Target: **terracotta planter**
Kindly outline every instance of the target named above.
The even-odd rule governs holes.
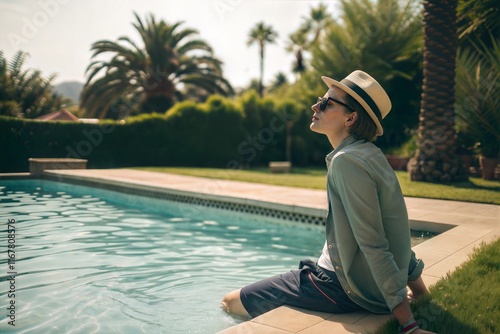
[[[495,169],[498,163],[498,159],[492,158],[480,157],[479,161],[482,172],[482,178],[488,180],[494,179],[495,175]]]
[[[409,159],[404,157],[391,155],[386,155],[386,157],[393,170],[407,171],[407,166]]]

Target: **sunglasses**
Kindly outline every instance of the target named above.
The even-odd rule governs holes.
[[[317,102],[318,103],[320,103],[319,108],[321,112],[324,112],[326,109],[330,100],[343,106],[347,108],[352,111],[354,111],[352,108],[345,103],[331,97],[318,97]]]

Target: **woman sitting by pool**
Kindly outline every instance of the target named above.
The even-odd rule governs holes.
[[[313,114],[310,130],[327,136],[334,150],[325,157],[328,169],[327,179],[328,213],[326,223],[326,241],[321,255],[317,262],[306,259],[300,262],[299,269],[265,279],[227,294],[222,301],[222,308],[228,312],[239,315],[254,317],[280,306],[285,305],[332,313],[342,313],[364,310],[379,314],[392,313],[400,323],[400,333],[430,333],[419,328],[413,317],[408,301],[406,286],[411,289],[414,299],[429,292],[421,277],[423,262],[417,259],[411,249],[409,224],[407,210],[397,178],[382,152],[371,142],[383,133],[381,122],[391,109],[391,101],[384,90],[377,81],[365,72],[356,70],[340,82],[327,77],[322,77],[329,90],[312,106]]]

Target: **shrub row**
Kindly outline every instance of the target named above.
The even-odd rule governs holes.
[[[184,102],[177,104],[164,114],[147,114],[128,119],[126,122],[106,121],[95,124],[64,122],[46,122],[6,117],[0,117],[0,172],[14,172],[25,171],[29,169],[28,161],[29,157],[76,158],[88,159],[88,168],[103,168],[141,166],[190,166],[232,168],[264,165],[273,160],[284,160],[286,156],[286,145],[287,123],[290,127],[292,149],[291,153],[293,165],[323,164],[325,155],[331,149],[325,137],[309,131],[311,112],[307,110],[300,110],[294,103],[279,103],[273,100],[260,98],[252,92],[234,101],[218,96],[213,96],[204,103]]]

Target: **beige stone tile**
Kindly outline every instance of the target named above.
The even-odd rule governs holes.
[[[425,247],[416,248],[421,245],[418,245],[413,248],[417,258],[422,259],[424,263],[424,272],[426,272],[426,269],[429,268],[440,261],[442,261],[448,255],[444,255],[441,253],[435,253],[431,251],[429,251],[422,249]]]
[[[458,215],[451,213],[452,211],[449,213],[440,213],[432,212],[419,218],[421,220],[442,223],[456,225],[463,225],[474,226],[480,228],[497,228],[500,226],[500,222],[498,218],[482,217],[474,215]]]
[[[475,244],[479,244],[483,242],[488,243],[490,243],[500,238],[500,229],[496,229],[494,230],[493,230],[481,238],[476,241]]]
[[[469,244],[439,261],[433,263],[423,270],[426,275],[437,277],[443,277],[449,272],[455,270],[459,266],[465,262],[469,260],[470,256],[476,248],[477,248],[483,243],[489,243],[499,238],[499,234],[495,231],[491,231],[483,236],[475,240]],[[421,251],[417,254],[427,256],[431,255],[433,253],[426,253],[425,251]]]
[[[364,333],[371,333],[375,332],[379,328],[394,317],[393,316],[392,314],[382,315],[373,314],[369,314],[369,315],[361,319],[354,324],[355,325],[360,326],[364,328]]]
[[[435,241],[431,239],[412,248],[416,254],[417,258],[426,254],[428,255],[431,262],[439,260],[440,259],[435,257],[439,256],[437,255],[441,256],[441,259],[451,254],[453,252],[448,251],[444,251],[440,248],[439,241]],[[419,254],[424,253],[421,255]]]
[[[277,328],[264,325],[255,322],[249,321],[216,333],[218,334],[287,334],[294,333],[288,331]]]
[[[375,329],[378,328],[393,318],[392,314],[381,315],[375,314],[369,314],[356,322],[355,323],[356,325],[360,325],[366,327],[366,328],[371,327],[375,327]]]
[[[479,216],[484,217],[489,217],[497,219],[499,222],[500,224],[500,206],[496,205],[494,206],[490,206],[490,209],[483,212],[479,213]]]
[[[448,213],[442,213],[438,211],[433,211],[429,210],[429,213],[420,217],[419,219],[426,221],[442,223],[456,225],[460,225],[465,224],[471,221],[471,216],[457,215],[453,214],[451,209]]]
[[[450,236],[464,236],[471,239],[477,239],[482,237],[486,235],[492,231],[492,229],[487,229],[479,228],[476,226],[465,225],[461,225],[447,231],[447,235]]]
[[[410,197],[404,197],[405,203],[408,209],[425,209],[427,202],[428,201],[422,198]]]
[[[366,312],[352,312],[354,313],[338,314],[334,315],[324,321],[305,330],[299,333],[303,334],[324,333],[328,332],[333,333],[369,333],[375,331],[383,324],[387,321],[392,318],[392,315],[378,315]]]
[[[429,211],[421,209],[422,208],[407,208],[408,212],[409,219],[412,220],[417,220],[427,215],[429,215]]]
[[[330,317],[331,314],[312,311],[303,309],[299,309],[286,306],[282,306],[253,319],[252,322],[286,330],[294,333],[318,323]]]
[[[494,217],[500,218],[500,211],[498,207],[493,205],[478,203],[467,203],[456,209],[453,213],[456,214],[470,216],[476,216],[487,217],[496,218]]]
[[[424,203],[424,205],[418,207],[424,210],[440,213],[449,213],[461,208],[462,207],[468,203],[454,201],[442,200],[427,200],[423,199],[422,203]]]
[[[464,252],[456,253],[435,264],[426,270],[425,273],[428,275],[438,277],[445,277],[448,272],[452,272],[459,266],[463,263],[468,260],[468,255]]]
[[[333,321],[341,323],[349,323],[353,324],[365,317],[369,315],[370,313],[363,311],[358,311],[360,312],[355,312],[340,314],[335,314],[328,318],[329,321]]]
[[[500,220],[497,218],[481,217],[477,217],[473,219],[469,222],[470,227],[471,226],[476,226],[477,228],[492,229],[500,229]]]
[[[473,242],[460,250],[451,255],[450,257],[465,258],[464,262],[468,260],[475,250],[480,247],[483,243],[487,244],[492,242],[500,237],[498,233],[499,232],[491,231],[490,232],[481,237],[477,239]]]
[[[456,253],[458,254],[465,253],[471,255],[475,249],[480,247],[483,243],[486,244],[490,243],[500,238],[500,234],[499,232],[500,230],[493,230],[488,233],[477,239],[469,245],[463,249]]]
[[[415,249],[419,250],[423,250],[437,254],[449,255],[469,245],[475,241],[470,238],[466,235],[451,235],[447,232],[439,235],[423,243],[421,247],[416,246]]]
[[[334,321],[328,319],[301,331],[297,334],[323,334],[327,333],[344,334],[365,334],[371,330],[368,329],[363,326],[350,323],[341,323]]]
[[[452,271],[458,266],[469,259],[469,255],[473,252],[474,248],[478,246],[481,242],[477,241],[467,245],[458,251],[454,252],[440,260],[436,262],[424,269],[424,273],[431,276],[440,277],[444,276],[448,271]]]

